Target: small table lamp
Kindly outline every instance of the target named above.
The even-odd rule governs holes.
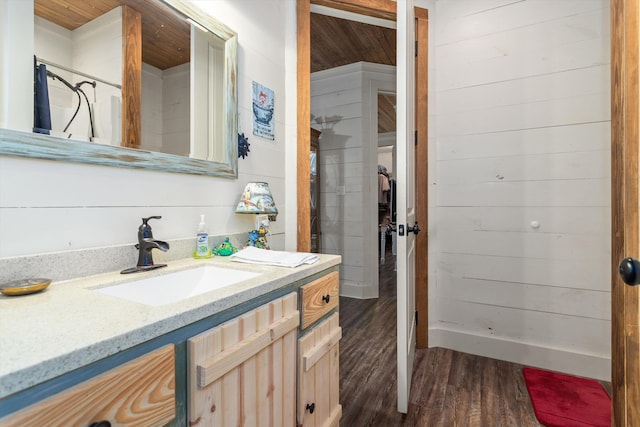
[[[273,197],[269,189],[268,183],[264,182],[251,182],[246,185],[240,197],[240,200],[236,208],[236,213],[262,215],[269,215],[269,221],[275,221],[278,211],[273,200]],[[256,217],[256,229],[258,229],[261,225],[258,217]]]

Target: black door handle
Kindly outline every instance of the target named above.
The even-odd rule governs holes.
[[[621,261],[619,268],[619,272],[622,279],[626,284],[633,286],[640,284],[640,263],[637,259],[631,258],[626,258]]]
[[[418,224],[417,220],[414,225],[415,226],[411,226],[407,225],[407,233],[412,232],[416,235],[421,231],[421,230],[418,225]]]

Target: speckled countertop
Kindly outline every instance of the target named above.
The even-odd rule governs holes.
[[[9,297],[0,295],[0,398],[2,398],[177,329],[305,278],[340,263],[340,256],[320,254],[318,262],[294,268],[263,266],[233,262],[226,258],[214,258],[207,260],[190,259],[170,262],[167,268],[131,275],[122,275],[117,272],[52,283],[47,289],[37,294]],[[168,305],[153,307],[96,292],[97,288],[195,267],[205,264],[261,273],[258,277]]]

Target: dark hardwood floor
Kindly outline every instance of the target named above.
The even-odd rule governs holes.
[[[346,427],[377,426],[406,426],[515,427],[540,426],[535,417],[521,371],[521,365],[440,348],[423,349],[416,351],[408,415],[401,414],[396,411],[396,289],[392,258],[389,253],[386,264],[380,267],[381,298],[370,300],[362,300],[340,297],[340,322],[343,329],[343,337],[340,343],[340,400],[343,407],[343,415],[340,425]],[[610,394],[610,386],[605,385]]]

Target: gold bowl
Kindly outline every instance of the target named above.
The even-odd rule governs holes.
[[[51,279],[39,278],[34,278],[32,279],[22,279],[13,281],[0,285],[0,292],[5,295],[10,296],[24,295],[39,292],[48,287],[51,282]]]

